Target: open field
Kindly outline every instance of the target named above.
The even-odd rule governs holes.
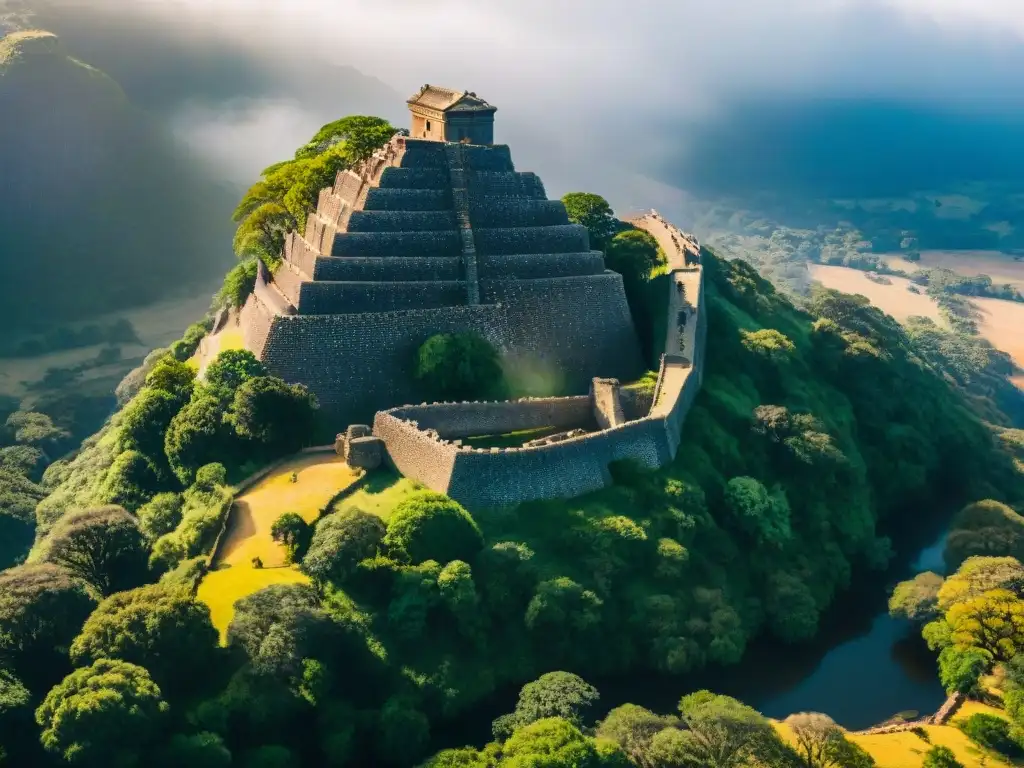
[[[926,251],[921,251],[921,259],[917,262],[908,262],[899,253],[881,254],[890,267],[911,273],[919,268],[944,268],[965,276],[986,274],[997,284],[1010,283],[1024,292],[1024,260],[1016,261],[1013,256],[993,251]]]
[[[368,513],[374,514],[386,520],[390,515],[396,505],[414,493],[424,490],[423,486],[396,473],[382,470],[373,473],[367,485],[346,498],[336,505],[331,512],[338,512],[356,508]]]
[[[285,565],[285,547],[272,540],[270,531],[274,521],[284,512],[295,512],[312,524],[334,495],[357,479],[357,473],[346,465],[342,458],[332,453],[304,455],[284,463],[238,498],[232,508],[228,531],[217,560],[199,587],[198,598],[210,607],[213,622],[224,639],[233,614],[233,605],[239,599],[272,584],[287,583],[304,583],[309,580],[296,569]],[[253,557],[260,557],[265,567],[259,570],[251,565]],[[290,479],[295,472],[296,482]]]
[[[954,725],[949,724],[941,726],[923,726],[929,738],[927,742],[912,731],[869,735],[849,734],[849,738],[870,753],[877,763],[877,768],[920,768],[925,754],[932,746],[941,745],[950,748],[965,768],[993,768],[1012,764],[1001,759],[992,753],[985,753]],[[977,702],[967,702],[954,718],[953,722],[979,712],[1005,716],[1000,710]],[[776,727],[785,739],[792,741],[791,731],[783,724],[776,722]]]
[[[827,287],[851,294],[859,294],[868,298],[873,305],[900,321],[904,321],[912,316],[924,316],[932,319],[942,326],[946,325],[940,316],[938,307],[932,299],[923,293],[917,294],[907,290],[911,284],[908,279],[890,276],[891,284],[887,285],[876,283],[868,279],[865,272],[845,267],[808,264],[808,269],[812,279],[821,283]]]
[[[209,607],[213,624],[220,634],[221,642],[225,643],[227,630],[234,615],[234,603],[239,599],[266,587],[276,584],[309,583],[309,578],[293,567],[285,567],[257,569],[240,565],[239,567],[226,567],[212,571],[205,576],[198,589],[197,598]]]
[[[975,299],[971,301],[976,305],[983,316],[979,324],[979,333],[997,348],[1008,353],[1021,371],[1010,379],[1019,387],[1024,388],[1024,303],[1006,301],[995,299]]]

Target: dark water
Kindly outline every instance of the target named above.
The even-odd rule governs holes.
[[[819,634],[813,641],[795,646],[764,642],[750,646],[741,664],[686,676],[647,673],[604,679],[588,678],[602,694],[595,717],[601,718],[611,708],[630,701],[661,713],[672,713],[683,694],[704,688],[742,700],[769,717],[780,718],[799,711],[823,711],[849,730],[873,726],[898,713],[915,711],[926,715],[936,710],[946,697],[938,681],[935,657],[920,638],[919,628],[888,616],[887,603],[893,584],[926,569],[943,573],[942,555],[946,533],[936,522],[935,529],[914,531],[901,544],[895,565],[888,573],[873,577],[860,577],[854,590],[837,598],[835,608],[823,615]],[[490,740],[490,720],[514,709],[518,691],[517,687],[497,693],[452,724],[436,729],[433,740],[437,749],[471,743],[480,746]]]

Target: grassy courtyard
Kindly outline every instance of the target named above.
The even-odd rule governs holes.
[[[270,532],[274,521],[284,512],[295,512],[311,524],[337,493],[355,481],[359,475],[345,464],[342,458],[332,453],[300,456],[283,464],[237,499],[231,513],[228,531],[217,560],[199,588],[198,597],[210,607],[213,620],[223,639],[233,614],[233,604],[239,599],[272,584],[304,582],[307,578],[294,568],[286,565],[284,548],[272,539]],[[252,561],[257,556],[263,561],[264,569],[253,568]]]
[[[423,489],[421,485],[390,471],[376,471],[363,487],[334,506],[331,513],[356,508],[378,516],[386,520],[397,505],[412,494]]]

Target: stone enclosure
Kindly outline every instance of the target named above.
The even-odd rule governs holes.
[[[360,167],[338,173],[333,186],[322,191],[303,232],[287,235],[281,266],[273,273],[260,263],[254,291],[235,319],[246,345],[275,376],[310,387],[331,422],[354,425],[335,444],[351,465],[370,470],[385,460],[405,475],[471,506],[505,505],[532,499],[580,495],[609,483],[609,463],[630,457],[649,467],[663,466],[676,455],[682,422],[700,384],[705,332],[698,243],[652,212],[632,222],[655,237],[668,257],[671,275],[666,344],[653,399],[619,387],[644,371],[639,346],[619,274],[606,270],[601,252],[591,250],[586,227],[570,223],[561,201],[549,200],[537,175],[515,170],[508,146],[492,144],[494,108],[474,94],[426,86],[408,102],[413,115],[413,137],[397,135]],[[403,405],[415,400],[414,365],[416,350],[433,334],[476,331],[500,351],[506,370],[572,395],[504,402]],[[462,443],[467,438],[539,429],[549,432],[514,448],[476,449]]]

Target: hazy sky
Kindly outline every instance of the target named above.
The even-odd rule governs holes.
[[[404,120],[402,100],[425,81],[474,90],[498,106],[497,138],[511,143],[519,167],[539,170],[553,195],[572,187],[615,185],[601,190],[624,205],[644,204],[666,192],[632,177],[633,171],[649,169],[663,149],[685,157],[690,126],[705,125],[750,98],[884,97],[921,101],[956,110],[1017,109],[1024,86],[1024,3],[1019,0],[544,0],[92,0],[56,2],[92,13],[115,12],[105,20],[113,34],[130,35],[142,20],[149,31],[181,39],[193,50],[231,50],[270,70],[285,70],[307,87],[300,93],[245,94],[231,102],[181,102],[176,116],[179,131],[236,179],[248,179],[258,168],[290,151],[323,121],[351,109],[315,98],[317,89],[333,97],[327,64],[352,66],[382,81],[376,100],[363,93],[353,102],[365,109],[394,101],[394,111],[383,116]]]

